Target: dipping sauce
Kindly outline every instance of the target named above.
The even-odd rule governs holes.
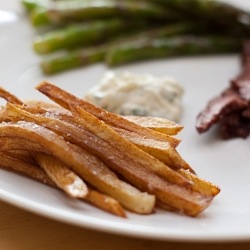
[[[100,83],[94,87],[83,97],[88,101],[108,111],[121,115],[145,116],[149,116],[166,118],[170,120],[178,122],[182,113],[182,103],[183,89],[179,83],[175,79],[168,77],[158,77],[148,74],[136,74],[128,72],[122,72],[116,73],[112,71],[106,73]]]

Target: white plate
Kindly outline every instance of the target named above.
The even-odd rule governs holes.
[[[229,79],[235,76],[239,69],[239,61],[237,56],[217,56],[155,61],[132,65],[120,68],[115,70],[127,70],[138,73],[151,73],[159,76],[164,75],[174,76],[185,88],[184,106],[185,110],[181,123],[186,126],[180,136],[183,141],[179,147],[179,151],[186,160],[192,165],[199,175],[219,185],[222,191],[209,208],[202,214],[196,218],[192,218],[172,213],[161,211],[148,216],[142,216],[129,213],[127,219],[122,219],[108,214],[81,202],[71,200],[58,191],[21,176],[5,171],[0,169],[0,199],[38,214],[61,221],[80,226],[102,231],[151,239],[187,241],[233,241],[250,240],[250,198],[249,194],[250,184],[249,140],[237,139],[226,141],[219,140],[212,131],[202,136],[197,134],[194,127],[195,117],[208,100],[227,86]],[[0,17],[4,17],[7,22],[0,24],[0,70],[1,85],[21,98],[31,98],[46,99],[34,90],[34,86],[45,79],[38,67],[39,57],[34,54],[31,48],[31,41],[34,33],[26,19],[22,17],[19,6],[13,0],[6,3],[1,3],[0,9],[8,10],[15,9],[20,15],[6,20],[6,13]],[[101,64],[51,77],[45,78],[80,97],[99,80],[107,69]]]

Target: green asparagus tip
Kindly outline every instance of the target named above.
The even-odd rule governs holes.
[[[37,8],[32,11],[31,16],[31,22],[34,27],[37,27],[45,25],[50,24],[50,21],[47,15],[47,12],[41,7],[39,8]]]
[[[36,9],[41,8],[43,8],[45,5],[46,1],[32,0],[21,0],[21,3],[24,7],[28,13],[30,13]]]

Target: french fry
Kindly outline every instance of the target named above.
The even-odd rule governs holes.
[[[37,165],[37,164],[36,160],[35,160],[30,152],[22,149],[20,150],[15,149],[9,150],[11,149],[5,149],[5,150],[0,146],[2,152],[11,157],[17,159],[21,161],[26,162],[32,165]],[[8,138],[5,138],[5,140],[4,144],[6,145],[6,139]],[[1,145],[1,140],[0,143]],[[3,139],[2,137],[1,139]]]
[[[9,170],[14,171],[19,173],[30,177],[35,180],[39,181],[45,184],[52,186],[54,186],[54,184],[51,180],[45,173],[38,165],[34,165],[16,158],[10,156],[4,152],[1,152],[0,150],[0,155],[1,159],[0,163],[0,167]]]
[[[124,116],[122,117],[143,127],[149,128],[158,132],[163,133],[169,135],[177,135],[183,128],[183,126],[177,123],[170,120],[158,117],[151,117],[133,116]]]
[[[85,199],[91,204],[102,209],[103,210],[121,217],[125,218],[127,217],[125,212],[123,208],[118,201],[109,196],[103,194],[95,190],[92,190],[90,187],[86,198]]]
[[[20,105],[24,103],[15,96],[4,89],[5,88],[0,87],[0,97],[4,98],[6,101],[16,104],[20,104]]]
[[[19,122],[16,124],[12,124],[4,123],[0,124],[0,137],[20,138],[24,140],[27,140],[28,146],[25,146],[25,150],[29,147],[29,143],[32,142],[32,146],[28,150],[36,150],[35,143],[39,144],[38,149],[40,152],[40,148],[45,149],[45,151],[61,161],[68,166],[82,178],[101,191],[111,196],[119,201],[123,206],[132,211],[143,214],[151,213],[154,207],[155,201],[155,197],[146,193],[141,192],[132,186],[118,179],[114,173],[96,157],[86,151],[66,142],[65,140],[53,132],[36,124],[27,122]],[[20,149],[24,145],[20,144],[14,143],[14,149]]]
[[[164,143],[160,141],[152,141],[151,139],[147,138],[142,139],[142,138],[137,136],[139,135],[134,132],[115,127],[112,127],[120,136],[134,144],[141,149],[151,155],[163,162],[173,169],[182,169],[180,168],[187,169],[194,173],[194,171],[189,165],[179,154],[174,147],[169,146],[171,147],[165,148],[167,147],[163,145]]]
[[[65,193],[72,197],[77,198],[82,198],[86,197],[88,193],[88,189],[87,185],[83,182],[83,180],[61,162],[55,158],[49,155],[38,153],[37,152],[34,156],[39,165],[47,174],[54,183],[61,189],[65,191]]]
[[[43,153],[48,153],[48,151],[39,144],[37,142],[31,141],[28,140],[20,137],[2,136],[0,134],[0,150],[9,154],[12,152],[22,151],[26,151],[30,154],[35,150],[36,152]],[[8,123],[6,123],[6,125],[11,125]],[[0,122],[0,126],[2,125]]]
[[[193,182],[194,184],[191,188],[193,189],[191,190],[197,191],[205,195],[211,196],[215,196],[220,192],[220,188],[216,185],[203,179],[192,173],[191,173],[187,170],[183,169],[179,169],[178,172],[179,173],[187,178]]]

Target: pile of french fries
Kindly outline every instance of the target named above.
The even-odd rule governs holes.
[[[71,94],[48,82],[42,82],[35,88],[54,102],[28,101],[24,102],[4,89],[0,88],[0,96],[8,102],[0,110],[0,167],[18,172],[44,183],[62,190],[71,197],[83,200],[101,209],[121,217],[126,217],[126,210],[140,214],[152,214],[157,207],[191,216],[196,216],[209,206],[214,198],[220,191],[219,187],[197,176],[195,172],[176,150],[180,140],[175,137],[184,127],[171,121],[162,118],[142,117],[122,117],[99,108]]]

